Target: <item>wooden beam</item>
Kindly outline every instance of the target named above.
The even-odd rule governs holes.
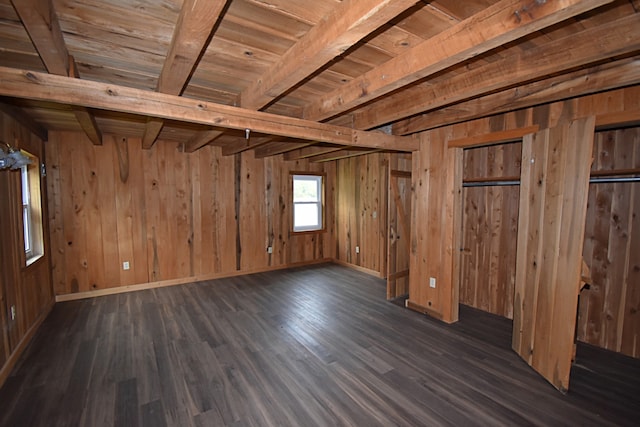
[[[385,150],[379,149],[368,150],[366,149],[345,149],[325,154],[316,156],[309,158],[310,162],[325,162],[348,158],[355,157],[363,155],[377,153]]]
[[[502,0],[446,30],[376,68],[356,78],[332,92],[323,96],[304,108],[302,117],[312,120],[324,120],[349,110],[395,90],[522,37],[608,3],[613,0],[564,0],[556,1]]]
[[[22,109],[12,105],[0,102],[0,111],[8,115],[35,134],[37,137],[43,141],[48,141],[48,131],[38,123],[36,122],[27,114]]]
[[[635,125],[640,124],[640,110],[638,109],[625,111],[598,115],[596,117],[595,125],[598,130],[614,126],[618,126]],[[640,69],[640,59],[636,65],[636,69]]]
[[[311,157],[329,153],[341,150],[345,148],[344,146],[331,146],[327,147],[319,146],[311,146],[303,148],[288,152],[284,154],[284,160],[297,160]]]
[[[610,90],[640,83],[640,57],[632,59],[627,59],[582,70],[525,85],[461,103],[445,109],[435,111],[398,122],[393,125],[394,134],[406,135],[450,124],[457,123],[537,105],[585,95],[601,91]]]
[[[206,145],[207,145],[224,134],[224,131],[214,129],[207,131],[197,133],[190,139],[185,143],[185,152],[190,153],[194,152]]]
[[[255,158],[263,158],[276,155],[285,153],[294,150],[302,148],[307,147],[314,144],[316,142],[295,142],[271,142],[255,149],[254,154]]]
[[[68,76],[70,67],[69,64],[69,55],[57,17],[51,0],[11,0],[13,6],[21,20],[39,55],[48,71],[53,74]]]
[[[157,83],[157,92],[175,95],[180,95],[188,81],[198,61],[205,49],[221,14],[225,9],[227,0],[212,0],[208,1],[196,0],[185,0],[175,27],[170,47]],[[162,129],[162,120],[148,120],[144,133],[143,142],[143,148],[151,148],[155,142]]]
[[[525,135],[534,133],[538,131],[539,126],[537,125],[527,127],[494,132],[448,141],[448,148],[466,148],[479,147],[492,144],[496,144],[516,141],[520,139]]]
[[[73,59],[68,52],[57,16],[51,0],[12,0],[13,5],[42,60],[49,73],[64,76],[79,78],[77,68]],[[75,106],[73,110],[80,125],[94,145],[102,145],[102,135],[92,114],[83,107]]]
[[[418,149],[418,141],[414,138],[400,137],[377,132],[369,132],[268,113],[250,110],[187,98],[99,82],[87,81],[4,67],[0,67],[0,95],[61,103],[135,114],[233,129],[250,129],[255,132],[306,140],[354,146],[376,148],[399,151],[413,151]]]
[[[354,113],[354,127],[360,129],[368,129],[468,99],[519,85],[523,82],[530,82],[588,65],[640,51],[640,13],[621,18],[603,25],[586,29],[578,33],[540,45],[534,48],[523,50],[518,49],[515,53],[502,59],[465,72],[433,84],[424,84],[410,89],[409,96],[405,90],[392,95]]]
[[[142,149],[150,149],[155,143],[162,129],[165,121],[160,118],[154,117],[148,117],[143,134],[142,143]]]
[[[344,52],[363,38],[398,15],[416,4],[418,0],[345,0],[337,6],[295,44],[272,66],[241,93],[241,107],[259,110]]]
[[[94,115],[85,108],[81,106],[72,106],[74,114],[81,127],[94,145],[102,145],[102,134],[95,119]],[[74,59],[70,55],[69,60],[69,76],[75,78],[79,78],[79,75],[76,64]]]

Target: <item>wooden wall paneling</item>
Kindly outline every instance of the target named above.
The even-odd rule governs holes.
[[[636,219],[634,215],[637,210],[637,192],[639,187],[637,183],[597,183],[590,186],[583,256],[591,271],[591,287],[581,293],[578,329],[578,339],[588,343],[636,357],[640,356],[634,348],[637,337],[637,282],[633,278],[640,260],[637,249],[640,238],[634,227]],[[595,133],[593,171],[634,169],[640,167],[640,127]]]
[[[420,151],[413,154],[412,177],[412,218],[409,299],[407,303],[409,307],[429,314],[446,322],[457,322],[458,304],[458,292],[453,283],[458,281],[453,276],[454,258],[455,220],[454,216],[456,171],[459,154],[453,149],[446,149],[446,141],[451,139],[451,130],[440,130],[422,134],[420,142],[421,146]],[[436,279],[436,288],[431,288],[429,282],[430,278]]]
[[[65,226],[64,222],[65,216],[63,212],[62,197],[62,189],[64,185],[61,175],[60,158],[60,144],[55,140],[62,135],[59,133],[52,133],[49,138],[49,142],[46,143],[46,157],[45,162],[47,170],[47,181],[49,221],[49,236],[52,248],[51,253],[51,271],[53,287],[56,294],[67,293],[66,280],[66,262],[64,253],[65,249],[64,236]]]
[[[267,259],[267,239],[265,203],[265,185],[264,162],[253,158],[252,153],[244,153],[242,157],[241,182],[241,196],[240,231],[242,246],[242,253],[241,270],[265,266]]]
[[[547,129],[525,138],[523,144],[523,162],[521,178],[520,212],[516,269],[516,291],[514,313],[513,348],[518,354],[557,388],[567,391],[569,384],[569,374],[572,357],[577,298],[579,289],[589,172],[594,122],[592,117],[562,125],[554,129]]]
[[[388,177],[388,192],[387,227],[388,237],[384,235],[384,240],[388,242],[387,253],[387,299],[392,299],[408,295],[409,291],[409,259],[411,235],[411,171],[406,169],[408,165],[400,160],[398,156],[392,155],[390,159]]]
[[[19,172],[6,170],[0,172],[0,234],[2,238],[0,242],[0,327],[2,331],[0,338],[0,386],[3,384],[39,326],[49,312],[54,302],[50,266],[50,247],[48,235],[49,229],[47,223],[43,220],[43,256],[26,267],[24,250],[22,224],[21,180]],[[23,149],[38,157],[38,161],[45,161],[45,154],[43,150],[43,141],[13,117],[0,112],[0,139],[16,148]],[[41,200],[34,200],[35,205],[39,205],[44,219],[48,215],[46,191],[48,185],[45,178],[40,177]],[[11,307],[15,307],[15,318],[11,319]]]
[[[512,247],[517,231],[519,187],[514,186],[465,187],[463,191],[463,236],[462,241],[460,302],[505,317],[512,318],[515,275],[515,252]],[[510,180],[520,175],[521,143],[503,144],[464,150],[464,172],[466,180],[480,180],[503,177]]]

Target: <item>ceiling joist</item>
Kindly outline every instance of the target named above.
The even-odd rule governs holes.
[[[13,5],[21,20],[32,42],[49,73],[64,76],[79,78],[79,74],[73,58],[69,55],[58,19],[51,0],[11,0]],[[93,115],[84,107],[76,106],[73,110],[78,122],[94,145],[102,145],[102,135]]]
[[[640,51],[640,15],[636,14],[596,27],[587,28],[579,33],[551,41],[527,50],[519,50],[498,62],[493,62],[432,84],[426,84],[411,88],[411,96],[404,92],[394,94],[354,113],[354,127],[361,129],[368,129],[474,97],[487,94],[526,82],[537,80],[586,65],[601,62],[613,56],[620,56]]]
[[[377,98],[500,46],[608,3],[613,0],[571,0],[542,2],[527,0],[502,0],[399,55],[368,72],[357,77],[336,90],[320,97],[303,109],[303,118],[310,120],[324,120],[355,108]]]
[[[243,91],[240,98],[242,107],[259,110],[297,84],[323,67],[332,60],[346,51],[366,36],[417,3],[417,0],[345,0],[308,32],[281,57],[277,62]]]
[[[227,0],[202,1],[196,0],[185,0],[175,27],[170,47],[159,78],[156,90],[159,92],[174,95],[180,95],[188,81],[212,34],[221,14],[226,6]],[[163,124],[161,120],[154,119],[147,122],[142,142],[143,148],[150,148],[155,142],[162,129]]]
[[[407,119],[394,123],[393,127],[394,133],[401,135],[407,135],[453,123],[457,123],[537,105],[622,87],[640,84],[640,57],[636,57],[589,68],[524,85],[460,103],[447,108]]]

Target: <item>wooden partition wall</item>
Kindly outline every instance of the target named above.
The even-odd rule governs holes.
[[[233,156],[223,156],[219,147],[207,146],[191,154],[179,152],[177,143],[162,140],[149,150],[142,150],[140,139],[105,136],[103,146],[95,146],[81,133],[51,132],[46,156],[50,172],[49,182],[51,235],[53,254],[53,280],[57,296],[140,284],[183,282],[281,267],[333,258],[335,245],[333,228],[334,172],[332,163],[312,164],[306,161],[286,162],[279,156],[255,160],[251,152]],[[291,171],[313,171],[326,174],[326,231],[317,233],[291,234]],[[122,268],[127,261],[129,270]],[[271,245],[273,253],[266,251]]]
[[[585,231],[584,259],[591,273],[590,287],[581,292],[578,328],[578,340],[635,357],[640,357],[640,182],[604,183],[594,183],[590,184]],[[640,127],[596,132],[592,170],[591,174],[595,177],[640,175]]]
[[[2,332],[0,338],[0,385],[2,384],[37,328],[53,306],[54,298],[50,273],[50,250],[47,237],[47,222],[44,223],[44,256],[29,266],[25,266],[24,242],[22,232],[22,205],[20,172],[3,169],[0,173],[0,328]],[[27,151],[40,159],[44,158],[43,141],[26,126],[7,114],[0,112],[0,140]],[[41,201],[46,219],[46,196],[43,191]],[[41,189],[46,188],[45,179],[41,177]],[[11,311],[12,306],[16,315],[12,318]]]

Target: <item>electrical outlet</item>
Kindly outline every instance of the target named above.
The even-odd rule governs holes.
[[[130,265],[129,261],[124,261],[123,264],[123,270],[128,270],[130,269]]]
[[[273,248],[274,247],[270,246],[268,247],[267,248],[267,253],[272,254],[273,252]]]
[[[16,313],[16,309],[15,305],[12,305],[10,308],[10,314],[12,322],[14,319],[15,321]]]
[[[432,288],[436,288],[436,278],[432,277],[430,277],[429,282],[429,286]]]
[[[373,211],[372,214],[372,218],[375,219],[377,218],[377,211]]]
[[[355,253],[358,254],[360,253],[360,248],[361,247],[357,246],[355,248]]]

